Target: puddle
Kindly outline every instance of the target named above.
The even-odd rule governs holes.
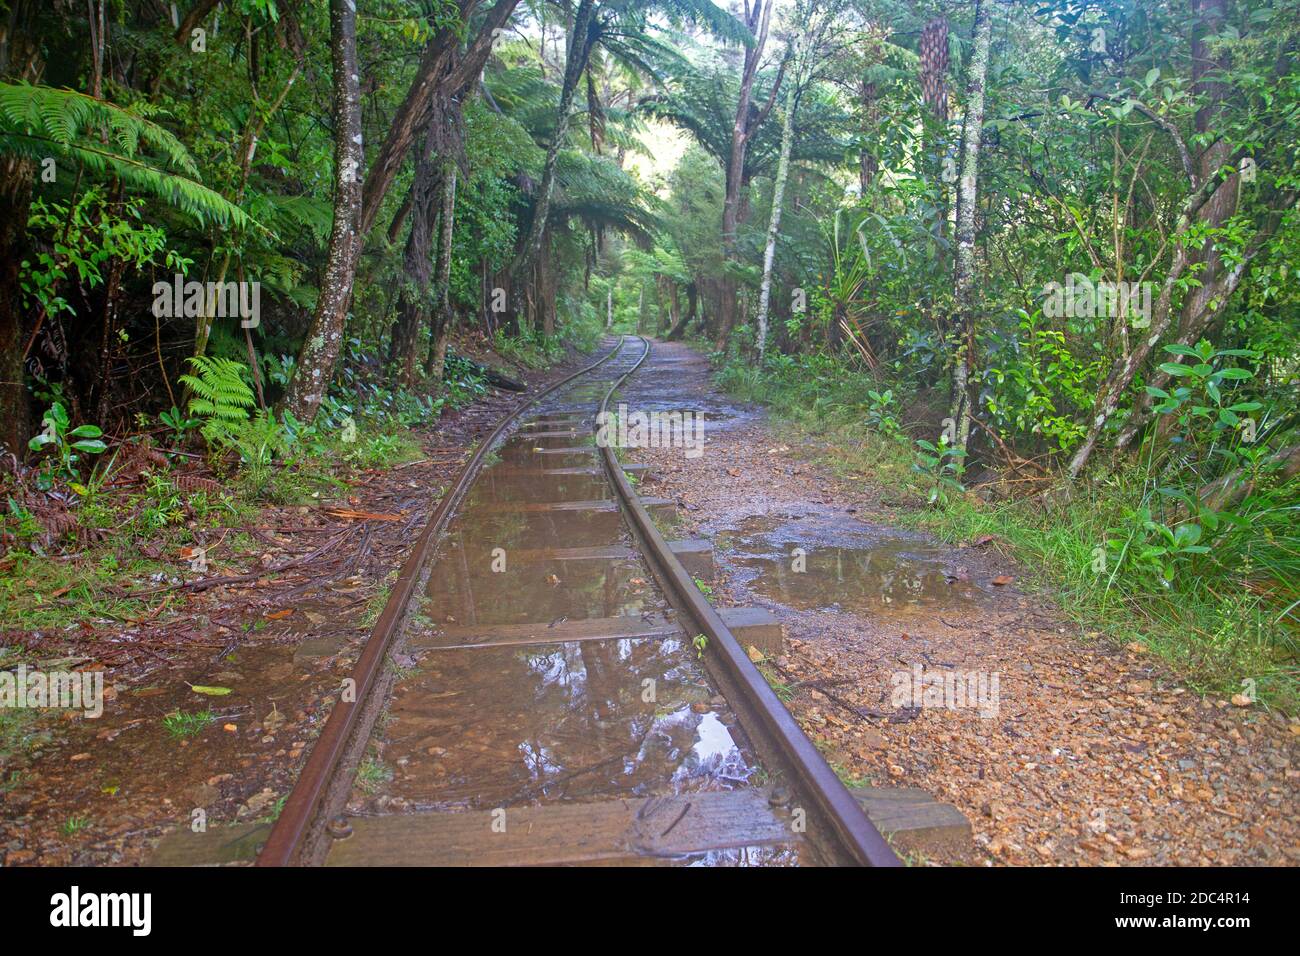
[[[824,609],[861,610],[984,607],[999,600],[998,589],[991,584],[991,575],[963,564],[962,556],[917,534],[874,526],[833,513],[815,513],[797,516],[775,515],[747,518],[737,529],[719,534],[715,543],[735,569],[734,580],[760,596],[799,610]]]
[[[399,674],[376,754],[381,767],[359,776],[354,800],[375,809],[482,809],[552,802],[588,801],[738,788],[752,785],[758,767],[726,703],[711,686],[688,641],[670,626],[667,635],[419,651],[421,633],[456,629],[468,643],[486,639],[492,628],[603,619],[659,619],[669,609],[650,572],[631,546],[631,536],[601,475],[589,425],[568,432],[561,420],[589,415],[608,385],[587,382],[550,399],[499,446],[451,522],[429,574],[424,602],[406,626],[415,661]],[[797,860],[797,850],[753,847],[684,857],[679,863],[716,865],[779,864]],[[600,373],[608,381],[631,365],[620,356]]]
[[[497,625],[537,622],[548,623],[639,614],[666,609],[642,564],[636,560],[597,561],[569,561],[538,559],[516,552],[515,561],[505,560],[503,570],[493,570],[493,557],[479,549],[453,548],[446,575],[442,576],[425,612],[434,624]],[[453,551],[467,557],[463,564],[455,561]]]
[[[524,803],[716,790],[745,785],[754,771],[727,724],[733,719],[724,703],[718,703],[683,641],[670,639],[579,642],[524,649],[484,648],[427,655],[416,674],[399,683],[390,710],[384,757],[396,770],[384,792],[424,809],[485,809]],[[653,701],[643,699],[649,686],[654,688]]]

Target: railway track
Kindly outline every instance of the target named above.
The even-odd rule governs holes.
[[[772,691],[732,631],[738,616],[711,608],[686,565],[708,559],[707,542],[669,542],[651,512],[671,522],[672,503],[637,495],[638,470],[595,442],[595,423],[621,385],[649,359],[652,344],[639,337],[622,337],[602,358],[547,389],[505,418],[479,447],[445,495],[397,578],[385,607],[283,810],[258,853],[257,865],[527,864],[642,863],[898,865],[893,852]]]

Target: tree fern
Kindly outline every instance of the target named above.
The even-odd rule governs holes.
[[[246,213],[216,192],[196,181],[201,174],[185,146],[172,134],[142,114],[150,111],[139,107],[129,109],[74,91],[24,83],[0,83],[0,152],[39,162],[52,156],[76,163],[96,174],[112,173],[131,189],[150,194],[202,221],[209,219],[223,225],[247,226],[250,220]],[[107,143],[100,140],[100,134],[107,135]]]
[[[255,405],[254,393],[244,379],[247,368],[243,363],[219,356],[194,356],[187,359],[197,374],[184,374],[178,379],[193,392],[188,407],[190,414],[203,419],[202,434],[209,444],[220,444],[228,441],[234,432],[248,422],[250,409]]]

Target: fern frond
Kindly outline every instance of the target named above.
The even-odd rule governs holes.
[[[249,420],[249,410],[255,406],[254,393],[245,380],[248,369],[244,363],[218,356],[192,356],[188,360],[196,374],[184,374],[178,378],[192,393],[188,408],[190,414],[204,419],[201,434],[212,445],[224,443],[233,432]]]
[[[220,224],[247,227],[251,222],[246,212],[197,180],[201,172],[186,148],[172,133],[136,112],[74,91],[24,83],[0,83],[0,152],[37,161],[52,157],[79,164],[96,174],[113,173],[128,187],[154,196],[202,221],[210,219]],[[99,140],[98,133],[107,133],[108,144]]]

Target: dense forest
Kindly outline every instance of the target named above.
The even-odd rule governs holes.
[[[486,370],[470,353],[541,366],[613,329],[690,341],[709,351],[724,387],[854,451],[851,466],[901,490],[925,524],[955,536],[998,535],[1068,595],[1079,613],[1143,639],[1219,688],[1294,702],[1300,589],[1299,299],[1288,283],[1300,240],[1300,3],[1295,0],[554,0],[0,0],[0,499],[3,571],[20,591],[34,564],[122,534],[184,533],[196,500],[291,497],[294,473],[339,450],[381,465],[407,430],[481,394]]]

